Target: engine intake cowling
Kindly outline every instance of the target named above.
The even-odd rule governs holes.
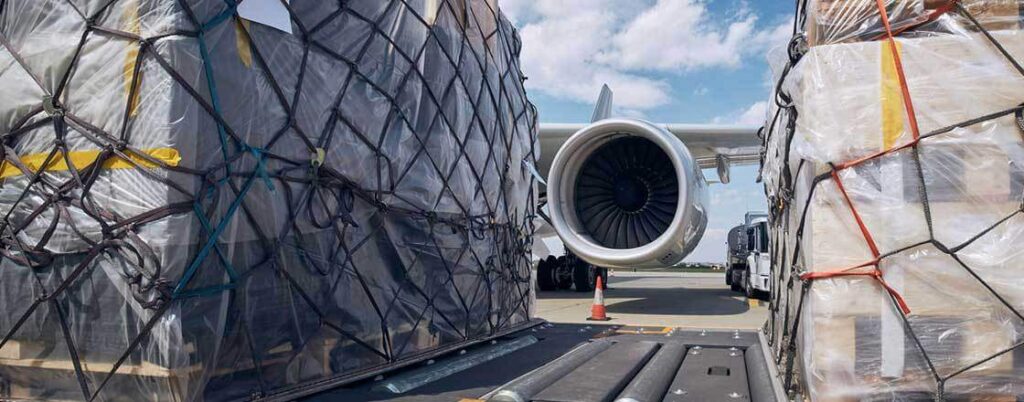
[[[592,124],[573,135],[563,146],[555,157],[548,178],[548,197],[552,224],[564,243],[574,254],[595,265],[616,268],[671,266],[678,263],[692,251],[706,227],[706,183],[690,153],[680,140],[664,129],[643,121],[626,119],[608,119]]]

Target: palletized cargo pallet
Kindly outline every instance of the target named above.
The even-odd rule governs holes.
[[[81,400],[81,391],[77,389],[66,389],[67,398],[39,394],[59,391],[43,386],[25,386],[25,381],[31,381],[43,372],[56,373],[62,372],[71,378],[76,374],[75,362],[66,356],[51,358],[38,357],[43,348],[30,342],[9,341],[0,351],[0,400]],[[260,359],[258,365],[250,359],[245,365],[205,372],[206,368],[199,364],[183,367],[171,368],[145,361],[127,361],[118,367],[111,380],[126,379],[159,384],[166,388],[174,389],[191,376],[202,375],[211,379],[287,365],[294,359],[292,344],[285,343],[271,349],[265,357]],[[456,343],[448,346],[405,357],[397,361],[359,371],[351,372],[301,387],[294,387],[275,394],[253,394],[245,400],[286,401],[320,392],[332,388],[373,377],[380,374],[412,365],[483,342],[498,338],[542,324],[544,320],[534,319],[529,322],[502,330],[488,336]],[[88,362],[79,360],[81,372],[104,377],[114,369],[114,361]],[[321,349],[321,361],[324,372],[329,372],[332,351],[341,344],[341,339],[325,339],[317,348]],[[5,374],[14,372],[26,377],[6,378]],[[163,393],[154,397],[178,394],[172,393]],[[314,345],[306,344],[306,350]]]

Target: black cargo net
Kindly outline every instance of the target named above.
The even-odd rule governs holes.
[[[3,145],[0,295],[0,397],[76,399],[242,399],[340,382],[522,328],[529,320],[531,250],[535,204],[536,115],[524,92],[516,32],[491,1],[274,0],[291,19],[292,34],[240,18],[235,0],[0,1],[0,81],[5,89],[0,106]]]
[[[925,27],[943,15],[955,16],[969,22],[969,28],[977,31],[986,44],[1015,70],[1024,76],[1024,68],[959,0],[949,1],[918,24],[896,30],[891,28],[880,1],[878,13],[881,33],[872,39],[890,43],[881,51],[892,52],[902,92],[905,116],[913,138],[873,154],[853,160],[828,164],[828,171],[815,176],[814,162],[807,159],[791,160],[791,148],[797,133],[798,109],[783,85],[807,50],[807,37],[803,27],[809,24],[807,0],[797,0],[792,39],[787,49],[788,61],[775,85],[774,100],[776,108],[763,132],[762,174],[769,168],[767,161],[777,161],[777,183],[773,186],[766,184],[771,224],[773,272],[770,317],[765,326],[786,389],[813,398],[802,379],[816,375],[800,365],[801,353],[798,343],[803,335],[801,318],[807,318],[806,303],[815,281],[827,279],[841,281],[845,278],[869,278],[885,294],[904,331],[908,358],[906,376],[875,384],[879,388],[845,396],[851,399],[880,400],[945,400],[949,398],[1022,395],[1020,372],[1024,358],[1024,340],[1019,337],[1008,347],[990,351],[983,358],[940,369],[938,363],[949,364],[949,354],[959,347],[948,343],[968,343],[971,333],[958,334],[955,320],[913,314],[913,306],[906,302],[900,292],[886,281],[883,272],[887,259],[918,250],[934,250],[955,262],[972,282],[954,286],[981,286],[985,294],[992,297],[992,316],[1005,307],[1008,322],[1015,323],[1017,333],[1024,329],[1024,314],[960,255],[962,251],[999,228],[1012,224],[1011,220],[1024,212],[1024,193],[1011,161],[1010,201],[1021,205],[1016,210],[957,244],[946,244],[936,236],[934,204],[949,199],[938,199],[954,185],[945,180],[926,180],[924,158],[942,158],[941,163],[963,164],[962,155],[945,155],[921,141],[942,136],[1001,118],[1014,116],[1024,141],[1024,105],[983,115],[928,132],[919,132],[911,95],[900,64],[895,36]],[[917,186],[903,189],[903,197],[921,205],[929,239],[887,250],[879,245],[858,210],[857,200],[851,198],[844,184],[843,172],[868,176],[878,173],[879,163],[899,157],[904,177],[910,177]],[[853,266],[824,271],[807,271],[804,244],[809,212],[816,193],[824,191],[823,186],[831,186],[873,258]],[[992,376],[969,386],[956,383],[983,365],[1014,355],[1013,371],[1004,376]],[[855,330],[878,341],[877,322],[862,320],[855,323]],[[809,183],[806,203],[795,197],[800,181]],[[872,358],[880,358],[880,350],[861,351],[867,347],[858,340],[855,347],[857,355],[875,353]],[[930,388],[900,387],[917,381],[929,383]],[[974,393],[965,396],[962,392],[972,387]],[[941,345],[935,340],[945,338],[948,345]],[[865,374],[865,369],[857,367],[857,375]],[[957,88],[950,88],[950,95],[955,96]]]

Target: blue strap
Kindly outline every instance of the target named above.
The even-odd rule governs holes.
[[[237,145],[240,151],[251,152],[257,161],[255,171],[249,176],[238,195],[228,208],[225,215],[211,233],[210,221],[202,213],[198,198],[192,206],[205,231],[210,234],[207,241],[185,272],[176,286],[173,294],[173,298],[202,296],[233,288],[238,275],[218,245],[218,239],[241,205],[257,176],[259,176],[270,191],[274,193],[275,189],[265,167],[265,156],[260,148],[241,143]],[[216,82],[213,75],[213,69],[205,39],[205,32],[234,15],[237,7],[236,0],[224,0],[228,7],[203,25],[198,37],[201,56],[209,90],[213,109],[216,116],[222,116]],[[194,276],[199,267],[209,255],[214,249],[230,277],[230,283],[191,290],[184,290]],[[227,132],[221,121],[216,121],[226,173],[225,177],[214,185],[219,186],[231,179],[230,157]],[[213,195],[211,190],[207,195]]]
[[[235,14],[238,3],[234,0],[223,0],[227,6],[225,10],[223,10],[201,26],[201,31],[207,31],[218,25],[222,23]]]
[[[179,297],[185,292],[185,288],[195,274],[198,268],[207,257],[212,249],[216,249],[216,245],[220,235],[227,226],[245,198],[257,176],[262,178],[270,191],[274,191],[273,184],[267,175],[264,165],[264,156],[259,148],[246,146],[251,153],[257,158],[256,170],[247,179],[238,195],[228,209],[216,228],[210,235],[207,241],[185,272],[175,289],[174,294],[175,298]],[[230,264],[224,263],[227,270],[232,280],[236,277]],[[196,209],[201,222],[207,221],[199,209]],[[208,227],[208,222],[203,224]]]
[[[200,251],[185,272],[183,276],[177,285],[174,292],[174,297],[178,297],[184,290],[198,268],[207,257],[223,231],[227,226],[238,209],[259,173],[255,171],[246,181],[238,195],[229,207],[225,215],[221,220]]]
[[[246,149],[254,155],[257,160],[257,164],[255,171],[258,173],[270,192],[276,192],[275,187],[270,179],[265,166],[265,157],[261,148],[245,145]]]
[[[231,282],[236,281],[238,276],[232,265],[222,251],[220,246],[215,244],[215,251],[219,259],[227,272]],[[205,233],[212,233],[213,229],[208,220],[201,210],[200,205],[197,198],[197,200],[193,205],[194,211],[202,226]]]
[[[203,62],[204,70],[210,94],[212,106],[217,116],[222,116],[217,88],[213,73],[213,69],[207,48],[204,34],[200,32],[198,37],[201,56]],[[222,149],[222,155],[226,164],[230,157],[228,151],[228,136],[226,130],[219,120],[215,119]],[[229,164],[225,166],[229,177],[231,172]]]

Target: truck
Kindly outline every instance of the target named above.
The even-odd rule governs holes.
[[[765,298],[770,291],[770,260],[768,250],[767,214],[763,212],[749,212],[745,214],[744,223],[733,228],[729,232],[727,238],[727,253],[725,282],[734,291],[743,292],[750,298]]]
[[[771,260],[769,254],[768,222],[766,217],[756,219],[746,229],[747,247],[746,268],[743,272],[742,281],[744,292],[748,298],[767,299],[770,293],[771,273]]]

